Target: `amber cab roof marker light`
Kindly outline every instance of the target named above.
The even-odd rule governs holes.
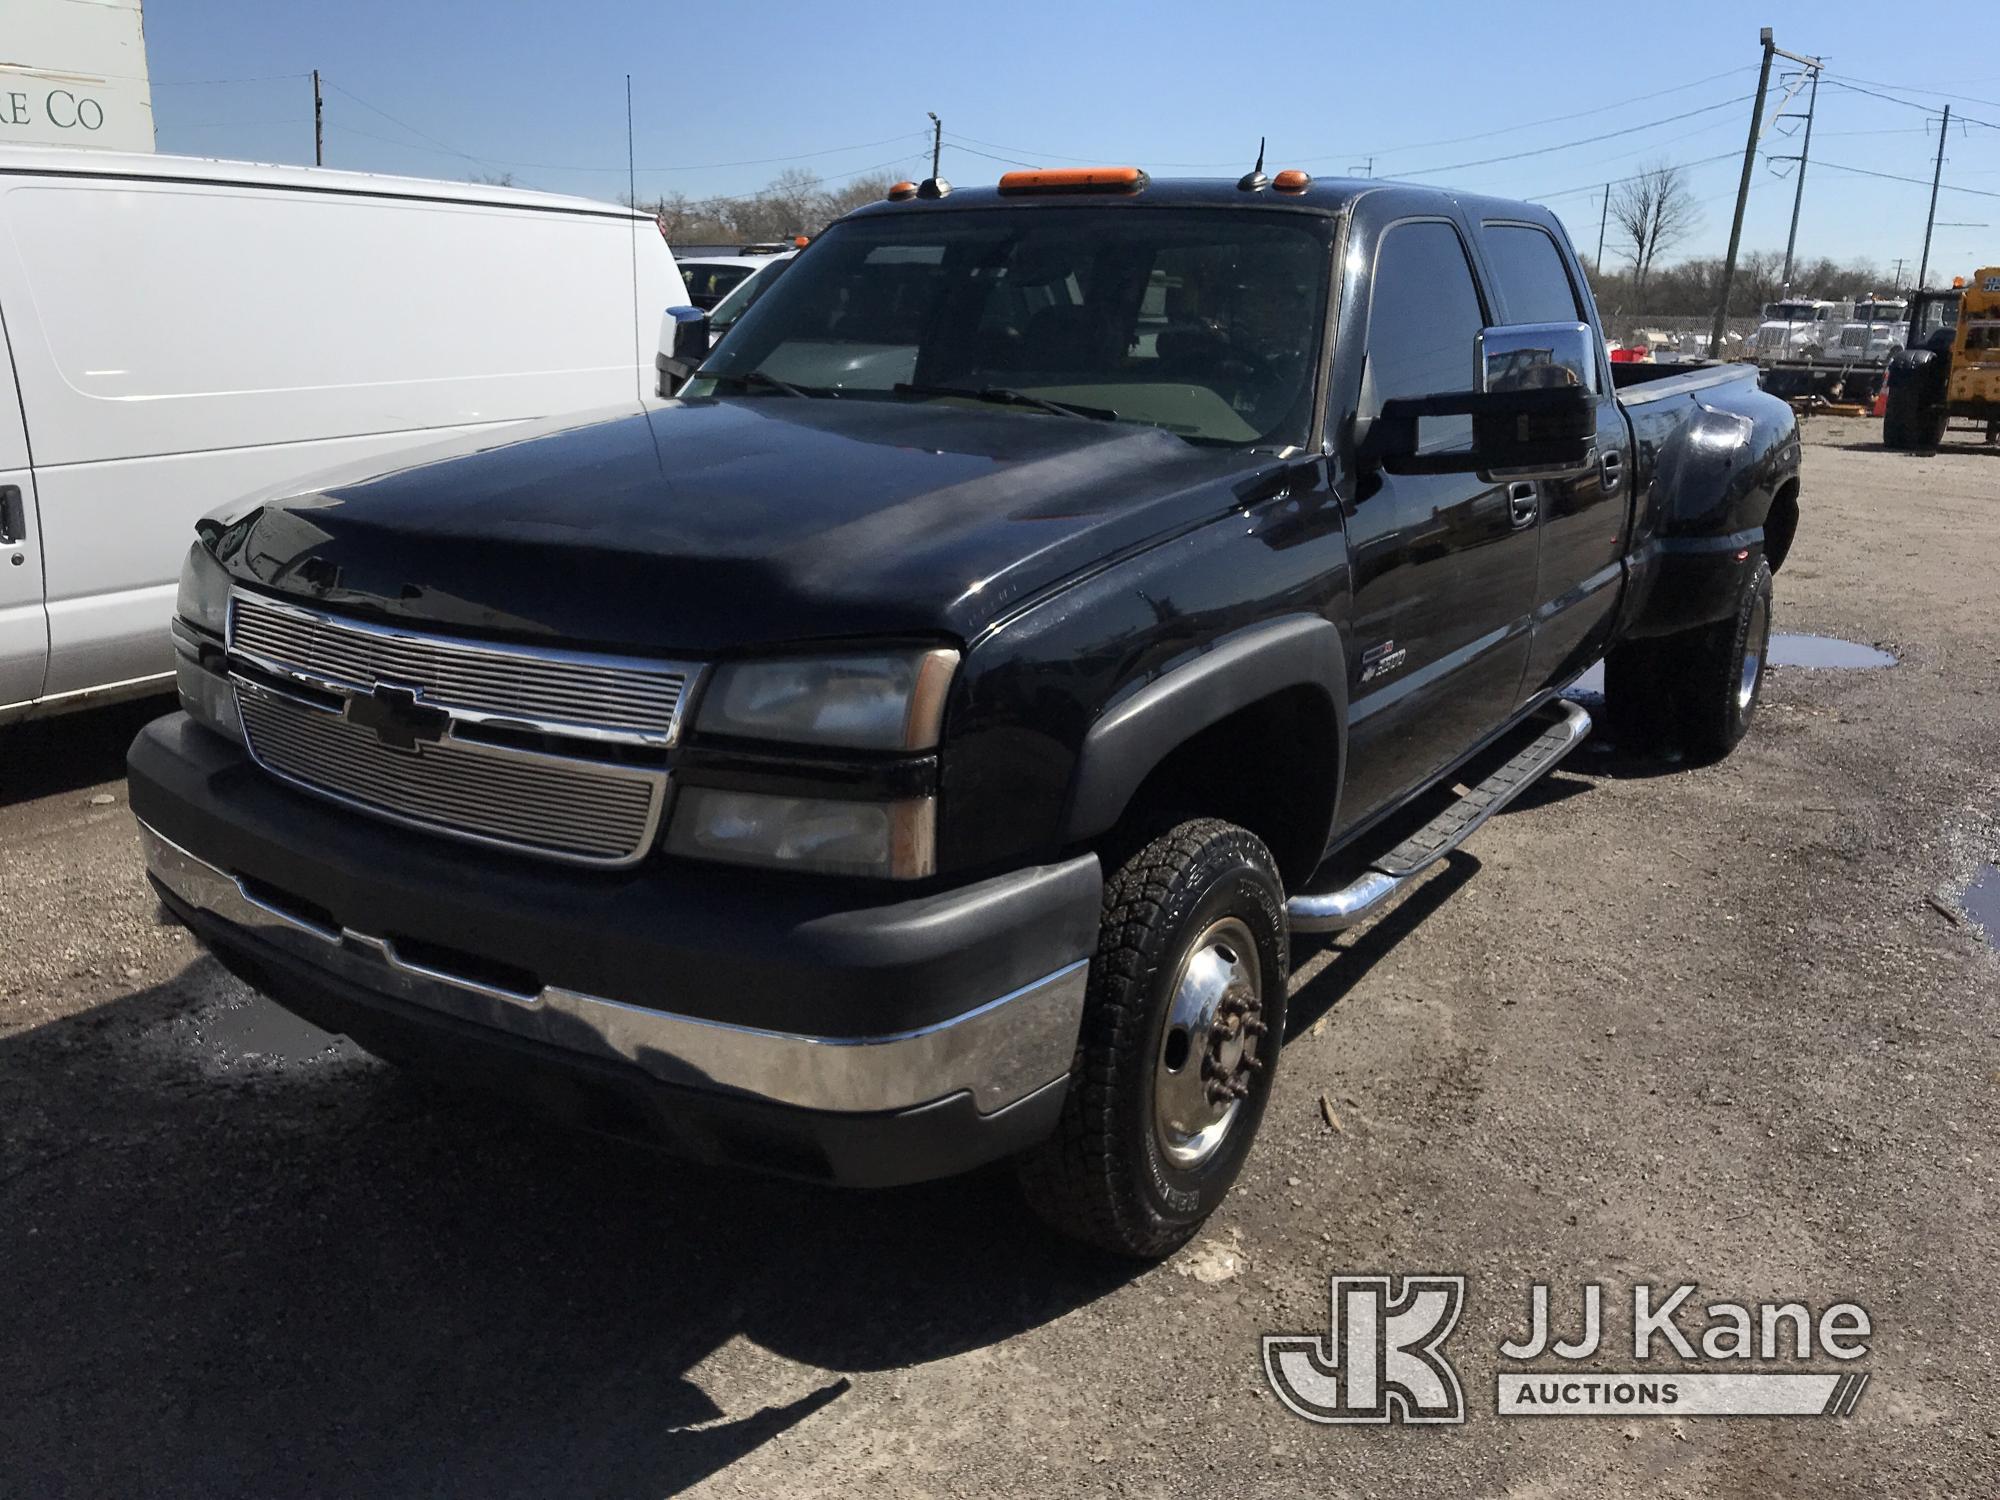
[[[1133,193],[1144,190],[1150,179],[1142,169],[1127,166],[1019,170],[1003,174],[999,182],[999,191],[1004,194]]]
[[[916,197],[918,189],[916,182],[905,180],[893,184],[888,190],[885,196],[890,201],[905,201]]]
[[[1239,179],[1237,186],[1240,191],[1260,191],[1269,185],[1269,180],[1263,172],[1266,139],[1260,137],[1259,149],[1255,165],[1251,171]]]
[[[1276,173],[1272,180],[1272,186],[1278,192],[1292,194],[1302,193],[1310,186],[1312,179],[1308,173],[1297,169],[1286,169]]]

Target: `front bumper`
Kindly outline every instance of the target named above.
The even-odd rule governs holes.
[[[500,1068],[511,1090],[541,1072],[608,1086],[661,1128],[653,1132],[697,1154],[840,1181],[878,1183],[945,1174],[1027,1145],[1053,1125],[1073,1057],[1101,887],[1095,859],[1086,857],[924,897],[868,905],[847,886],[659,864],[623,873],[581,872],[485,854],[339,813],[258,773],[240,749],[176,715],[142,730],[129,759],[131,795],[151,877],[163,898],[229,965],[292,1010],[394,1058],[414,1057],[478,1079]]]

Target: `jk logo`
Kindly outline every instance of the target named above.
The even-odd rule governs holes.
[[[1266,1335],[1262,1342],[1265,1375],[1280,1400],[1297,1415],[1318,1423],[1388,1423],[1462,1424],[1466,1417],[1459,1377],[1441,1350],[1460,1316],[1466,1283],[1463,1276],[1406,1276],[1396,1296],[1388,1276],[1333,1276],[1331,1280],[1330,1331],[1324,1342],[1316,1335]]]

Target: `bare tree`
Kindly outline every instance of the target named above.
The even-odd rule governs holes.
[[[1688,187],[1684,168],[1659,161],[1620,185],[1611,196],[1610,212],[1631,263],[1635,294],[1643,295],[1647,278],[1658,256],[1689,236],[1699,218],[1699,208]]]
[[[825,187],[822,179],[792,168],[759,193],[741,197],[715,197],[696,201],[676,191],[640,205],[658,216],[669,244],[721,244],[778,241],[800,234],[815,234],[853,208],[884,196],[892,180],[881,173],[854,179],[838,187]]]

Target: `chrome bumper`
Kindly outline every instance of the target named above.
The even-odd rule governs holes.
[[[524,994],[412,961],[389,940],[345,929],[335,930],[262,900],[236,878],[139,823],[149,874],[181,902],[350,983],[439,1013],[578,1053],[633,1064],[664,1082],[750,1096],[806,1109],[840,1113],[884,1112],[912,1108],[965,1092],[985,1114],[1024,1098],[1065,1074],[1073,1061],[1089,963],[1082,959],[948,1021],[906,1033],[854,1038],[794,1034],[737,1026],[636,1006],[555,986]]]

